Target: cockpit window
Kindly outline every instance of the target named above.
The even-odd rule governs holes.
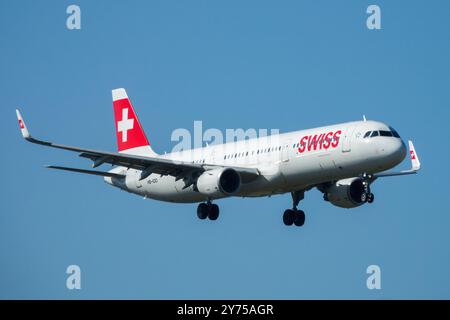
[[[380,136],[387,137],[392,137],[393,135],[391,131],[380,130],[379,133],[380,131]]]
[[[389,127],[390,130],[369,131],[364,134],[364,138],[371,138],[380,136],[385,137],[391,137],[400,138],[399,134],[391,127]]]
[[[394,137],[399,138],[400,138],[400,137],[396,130],[395,130],[391,127],[389,127]]]

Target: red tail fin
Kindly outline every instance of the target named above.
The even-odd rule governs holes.
[[[136,115],[124,88],[122,88],[112,90],[114,112],[115,118],[117,142],[119,152],[143,155],[156,155],[151,149],[143,129]]]

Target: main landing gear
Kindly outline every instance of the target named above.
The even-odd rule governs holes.
[[[207,217],[211,220],[217,220],[219,216],[219,209],[218,205],[214,204],[213,204],[209,201],[206,203],[200,203],[198,206],[197,210],[197,214],[198,218],[203,220],[207,218]]]
[[[369,191],[368,193],[362,193],[361,196],[361,202],[373,203],[374,199],[374,194]]]
[[[362,174],[362,175],[364,191],[363,192],[361,195],[361,202],[373,203],[374,199],[374,194],[371,192],[370,187],[370,182],[373,178],[373,176],[369,174],[365,173]]]
[[[304,197],[304,191],[297,191],[295,192],[291,192],[291,194],[293,202],[293,209],[286,209],[283,215],[283,221],[286,226],[296,225],[297,226],[303,226],[305,221],[305,214],[303,210],[296,209],[299,203]]]

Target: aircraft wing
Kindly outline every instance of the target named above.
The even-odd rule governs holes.
[[[142,170],[141,179],[144,179],[153,173],[164,175],[170,175],[176,177],[177,180],[185,178],[195,172],[202,172],[213,168],[224,167],[219,165],[203,164],[197,164],[189,162],[173,160],[155,157],[146,157],[121,153],[102,151],[77,147],[58,144],[37,139],[31,136],[19,110],[16,110],[17,117],[23,138],[30,142],[50,147],[76,152],[82,157],[91,159],[93,162],[92,168],[97,167],[105,163],[140,170]],[[259,171],[255,168],[230,167],[240,173],[244,182],[250,181],[260,175]],[[82,169],[69,168],[73,171],[95,174],[92,171],[88,172]],[[55,169],[68,170],[61,167],[55,167]]]

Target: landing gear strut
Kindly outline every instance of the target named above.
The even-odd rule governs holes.
[[[300,191],[291,192],[291,194],[293,202],[293,209],[286,209],[283,215],[283,221],[286,226],[290,226],[294,224],[297,226],[303,226],[305,221],[305,214],[303,210],[296,209],[299,203],[304,197],[304,190]]]
[[[217,220],[219,216],[219,209],[218,205],[214,204],[213,204],[209,201],[206,203],[200,203],[198,206],[197,210],[197,214],[198,218],[203,220],[207,218],[207,217],[211,220]]]

